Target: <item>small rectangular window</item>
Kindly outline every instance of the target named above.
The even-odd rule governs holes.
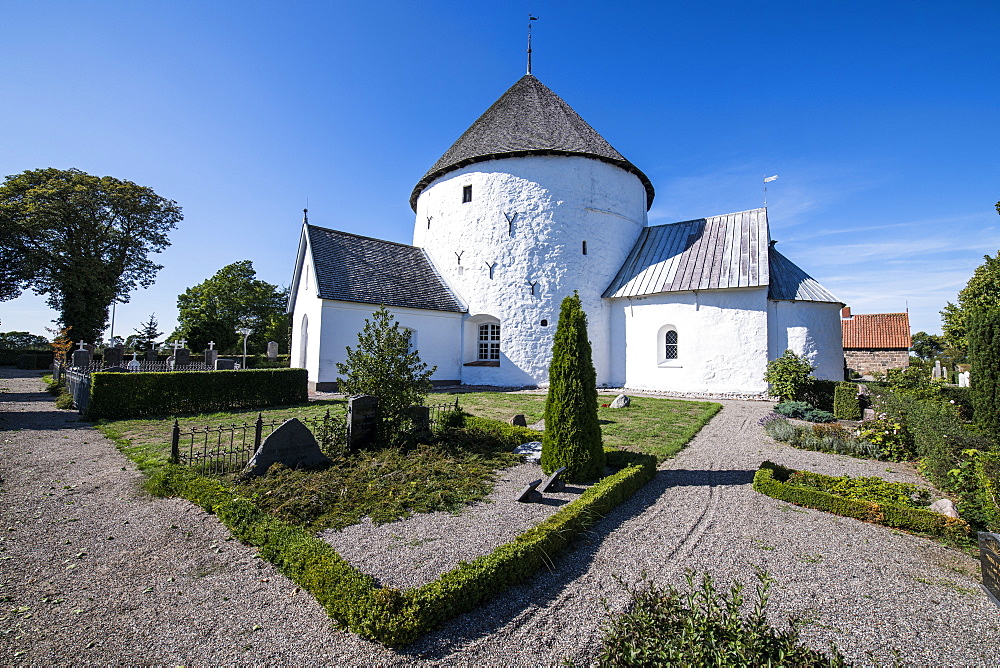
[[[463,186],[462,203],[468,203],[472,201],[472,185]]]
[[[587,243],[584,239],[584,241],[582,241],[582,253],[583,255],[587,255]]]

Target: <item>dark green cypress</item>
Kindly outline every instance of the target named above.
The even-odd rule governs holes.
[[[571,482],[586,482],[600,478],[604,474],[605,458],[597,410],[598,406],[595,370],[592,363],[592,352],[587,333],[587,320],[576,292],[563,300],[555,335],[549,372],[549,385],[544,414],[545,427],[541,460],[542,469],[547,473],[566,466],[565,479]]]
[[[968,357],[971,365],[970,379],[971,383],[970,395],[976,421],[983,432],[995,439],[1000,439],[1000,309],[981,309],[968,314],[967,321]]]

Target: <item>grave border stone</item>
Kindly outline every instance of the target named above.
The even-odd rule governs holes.
[[[558,476],[566,470],[566,467],[562,467],[553,472],[551,475],[544,480],[538,489],[538,491],[544,493],[548,492],[550,493],[561,492],[565,490],[565,481]]]
[[[536,488],[542,483],[542,479],[539,479],[526,484],[514,501],[528,503],[540,502],[543,498],[541,493]]]

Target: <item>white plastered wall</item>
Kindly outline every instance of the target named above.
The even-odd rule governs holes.
[[[298,281],[292,317],[292,332],[290,350],[290,366],[298,368],[307,368],[309,382],[316,383],[319,373],[320,341],[319,335],[322,317],[322,300],[317,297],[317,286],[311,251],[308,244],[308,238],[304,234],[305,251]],[[305,341],[305,365],[302,365],[303,341]],[[303,336],[304,317],[308,325]]]
[[[431,377],[432,381],[458,381],[461,377],[461,326],[464,314],[410,308],[386,307],[392,316],[401,326],[414,332],[414,346],[419,353],[421,361],[437,368]],[[322,300],[322,327],[317,329],[317,339],[322,339],[322,346],[319,353],[317,374],[314,383],[333,383],[337,377],[337,363],[346,361],[348,345],[354,350],[358,345],[358,334],[363,330],[366,320],[371,320],[373,313],[378,309],[377,305],[331,300]]]
[[[767,288],[739,289],[668,293],[628,299],[607,300],[615,307],[611,339],[624,344],[617,347],[613,367],[616,384],[635,389],[699,393],[727,393],[758,394],[767,390],[763,378],[768,357]],[[676,329],[678,336],[678,356],[676,360],[664,360],[661,349],[664,345],[661,334],[669,327]]]
[[[418,198],[413,244],[425,248],[444,277],[468,305],[470,315],[494,316],[501,322],[501,362],[499,367],[464,366],[462,380],[466,384],[519,386],[546,383],[553,336],[562,299],[577,290],[588,317],[588,329],[599,384],[611,384],[611,304],[600,297],[625,260],[646,221],[646,192],[638,177],[618,167],[594,159],[572,156],[531,156],[482,162],[450,172],[428,186]],[[472,185],[472,202],[462,203],[463,186]],[[465,338],[472,336],[471,322],[465,328]],[[583,241],[587,241],[587,255],[583,254]]]
[[[832,302],[782,301],[769,301],[769,359],[780,357],[787,348],[799,355],[805,355],[815,367],[813,374],[817,379],[834,380],[843,380],[844,358],[840,313],[841,305]]]

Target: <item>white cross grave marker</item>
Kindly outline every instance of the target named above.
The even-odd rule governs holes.
[[[79,345],[79,350],[82,351],[84,350],[85,346],[85,342],[82,340],[81,340],[78,345]]]
[[[209,350],[214,350],[214,348],[215,342],[213,341],[208,342]]]

